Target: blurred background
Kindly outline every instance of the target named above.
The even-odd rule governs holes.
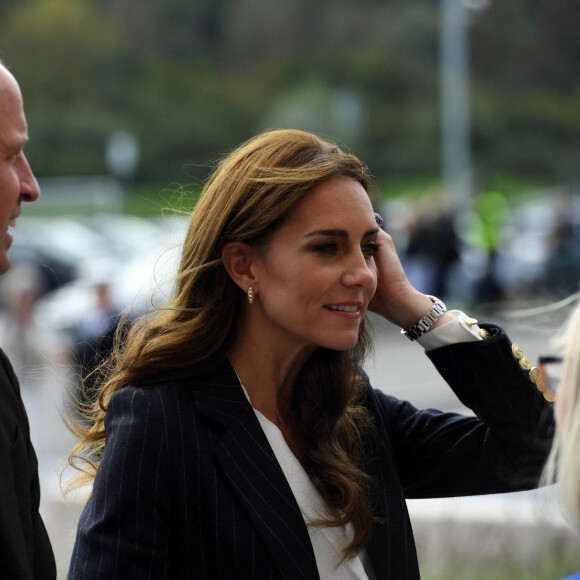
[[[365,161],[375,178],[374,198],[414,285],[482,318],[499,321],[533,354],[544,352],[564,313],[538,315],[537,308],[554,303],[579,289],[580,251],[580,4],[571,0],[283,0],[2,0],[0,7],[0,55],[21,84],[31,139],[25,151],[43,189],[40,201],[24,208],[15,231],[12,270],[0,279],[0,342],[11,358],[21,380],[40,461],[44,495],[43,508],[64,578],[81,499],[63,502],[56,463],[73,444],[58,415],[67,409],[66,396],[105,350],[120,311],[128,307],[136,315],[167,299],[188,213],[204,181],[222,155],[261,130],[284,127],[307,129],[336,141]],[[580,566],[570,551],[580,540],[559,518],[553,500],[529,495],[490,504],[462,504],[462,524],[447,521],[458,505],[412,505],[424,578],[556,578]],[[381,361],[369,361],[385,389],[421,405],[457,408],[452,394],[425,387],[424,375],[413,378],[409,389],[396,393],[397,376],[408,382],[408,361],[418,353],[377,320],[377,345],[401,356],[381,371]],[[506,538],[521,538],[527,549],[518,560],[518,550]],[[501,538],[502,549],[481,538]],[[482,523],[482,513],[499,515]],[[395,378],[384,385],[385,371]]]

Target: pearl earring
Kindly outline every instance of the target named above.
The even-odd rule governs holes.
[[[254,294],[253,287],[249,287],[247,291],[248,300],[249,304],[253,304],[254,300]]]

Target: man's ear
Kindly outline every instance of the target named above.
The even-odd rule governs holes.
[[[233,281],[245,292],[246,292],[251,285],[255,288],[256,282],[252,267],[255,256],[255,249],[247,243],[238,241],[233,241],[225,244],[222,250],[222,261],[226,270]]]

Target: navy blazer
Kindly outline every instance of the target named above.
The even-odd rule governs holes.
[[[0,348],[0,580],[50,580],[56,578],[56,565],[47,533],[39,512],[40,490],[37,459],[30,438],[28,420],[21,396],[18,381],[10,363],[4,352]]]
[[[91,497],[81,516],[68,579],[134,579],[319,579],[318,571],[307,529],[293,494],[230,364],[225,359],[213,370],[186,380],[120,390],[111,400],[105,417],[106,445]],[[548,450],[553,429],[552,411],[511,355],[509,340],[498,327],[487,327],[495,334],[488,340],[447,346],[428,354],[459,397],[480,416],[468,417],[431,410],[418,411],[409,403],[390,397],[366,384],[362,399],[375,423],[365,440],[365,456],[360,466],[373,478],[368,493],[376,519],[367,549],[378,579],[414,580],[419,578],[416,552],[405,498],[464,495],[526,489],[535,485]]]

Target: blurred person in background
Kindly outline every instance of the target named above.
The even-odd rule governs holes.
[[[113,347],[115,332],[121,316],[119,310],[115,305],[112,297],[110,283],[106,280],[102,279],[95,282],[92,289],[95,301],[93,307],[86,312],[77,329],[77,341],[74,347],[74,363],[78,367],[79,389],[79,395],[83,401],[87,402],[95,400],[94,389],[94,382],[98,375],[94,372],[110,353]]]
[[[561,333],[554,341],[554,345],[563,356],[546,357],[541,365],[543,384],[547,392],[555,395],[555,416],[557,427],[552,448],[544,475],[544,481],[548,483],[557,482],[558,493],[565,517],[580,533],[580,300],[568,318]],[[580,579],[580,571],[565,580]]]
[[[511,217],[508,203],[503,193],[492,191],[485,191],[478,194],[473,203],[473,211],[469,214],[465,224],[466,230],[466,238],[469,245],[482,252],[485,257],[483,272],[475,284],[474,297],[477,302],[496,302],[505,298],[505,292],[497,270],[498,254],[502,241],[502,234],[511,223]]]
[[[23,404],[18,381],[13,369],[4,352],[0,350],[0,578],[8,580],[56,579],[56,566],[49,538],[39,512],[40,492],[37,458],[30,439],[28,418]],[[4,274],[10,266],[9,249],[14,238],[9,230],[21,212],[21,202],[36,202],[40,194],[37,182],[22,150],[28,138],[22,98],[18,82],[0,61],[0,225],[2,233],[0,241],[0,274]]]
[[[545,286],[549,291],[557,296],[567,296],[577,291],[580,286],[580,229],[578,221],[578,213],[575,207],[573,194],[567,190],[559,191],[553,203],[555,210],[555,219],[550,239],[550,254],[546,262],[546,268],[543,281]]]
[[[80,471],[72,486],[92,485],[92,492],[80,518],[68,578],[93,580],[119,578],[296,579],[419,579],[418,561],[405,499],[514,491],[536,487],[553,437],[552,409],[533,383],[501,327],[484,325],[416,290],[407,280],[391,239],[369,201],[369,177],[362,162],[330,143],[302,131],[280,130],[258,135],[226,157],[210,178],[192,214],[171,303],[134,324],[116,348],[105,369],[98,400],[75,427],[80,440],[68,458]],[[370,309],[402,329],[407,338],[418,341],[453,390],[477,416],[418,409],[371,387],[361,365],[372,340],[366,313]]]
[[[460,258],[460,241],[455,228],[454,221],[455,217],[452,205],[443,201],[430,200],[429,206],[417,214],[409,229],[409,238],[405,254],[405,269],[409,278],[416,288],[427,294],[433,294],[443,298],[448,297],[451,275]],[[411,268],[413,278],[409,275]]]
[[[33,265],[25,263],[18,263],[11,266],[10,270],[3,276],[0,287],[2,298],[7,304],[7,311],[0,316],[0,342],[18,376],[22,378],[22,374],[30,372],[46,362],[46,351],[47,345],[43,344],[43,331],[33,317],[34,306],[43,289],[40,274],[40,269]]]

